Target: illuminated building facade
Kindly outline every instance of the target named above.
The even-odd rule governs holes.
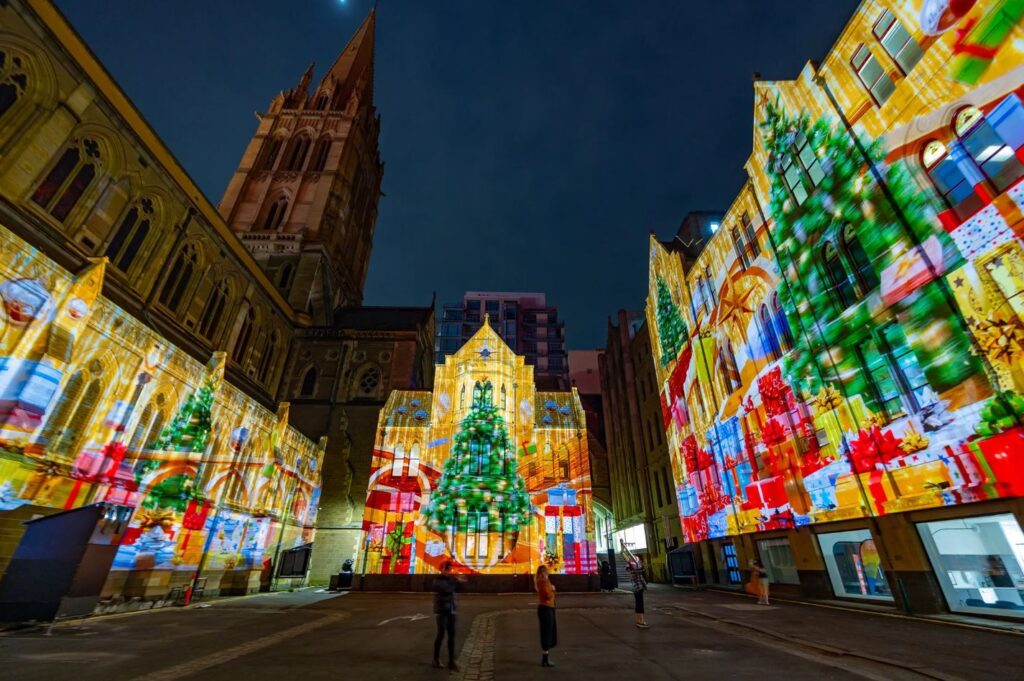
[[[381,413],[363,521],[364,534],[359,572],[381,574],[418,574],[436,572],[444,560],[453,559],[462,571],[490,574],[531,574],[543,561],[556,573],[591,574],[596,571],[593,506],[584,411],[576,390],[555,392],[536,390],[533,368],[503,342],[485,315],[483,325],[469,341],[437,367],[434,391],[393,391]]]
[[[716,233],[695,259],[651,237],[647,311],[682,528],[705,582],[739,585],[747,558],[759,555],[776,583],[807,595],[897,602],[918,612],[943,611],[1024,616],[1024,371],[1024,58],[1024,5],[1005,1],[873,0],[862,3],[825,59],[788,82],[755,82],[754,148],[746,166],[749,177]]]
[[[0,331],[0,576],[6,571],[28,519],[105,501],[128,517],[102,598],[157,600],[205,581],[205,593],[243,593],[267,586],[280,553],[311,544],[320,508],[331,524],[320,582],[355,554],[378,411],[391,388],[429,385],[432,376],[433,308],[359,308],[379,194],[378,119],[372,103],[373,13],[315,89],[308,73],[299,88],[274,99],[217,212],[50,1],[16,0],[0,5]],[[266,136],[281,143],[279,164],[249,172]],[[279,219],[264,215],[283,198],[289,203]]]

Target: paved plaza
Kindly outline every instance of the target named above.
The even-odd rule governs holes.
[[[650,630],[633,626],[630,594],[566,594],[559,599],[559,647],[553,652],[554,669],[541,668],[534,600],[531,594],[460,596],[457,647],[460,673],[429,668],[434,625],[429,594],[325,594],[311,590],[228,599],[192,607],[104,617],[56,626],[51,630],[26,630],[0,635],[0,668],[10,681],[226,679],[249,681],[289,679],[356,679],[363,681],[398,679],[532,680],[537,679],[784,679],[1008,679],[1019,673],[1024,653],[1024,635],[836,608],[781,603],[766,608],[737,595],[655,588],[648,594]]]

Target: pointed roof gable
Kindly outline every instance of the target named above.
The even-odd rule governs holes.
[[[339,89],[333,93],[332,99],[334,107],[343,109],[352,92],[357,86],[361,88],[360,97],[367,101],[372,101],[373,89],[373,72],[376,12],[374,7],[322,79],[319,87],[322,88],[334,81]]]
[[[482,353],[486,352],[486,356],[509,355],[514,356],[514,352],[491,326],[489,322],[489,315],[485,314],[483,324],[463,346],[451,356],[462,360],[469,355],[484,356]]]

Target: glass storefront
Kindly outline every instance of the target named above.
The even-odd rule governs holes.
[[[817,534],[823,558],[836,597],[889,601],[893,598],[885,577],[880,555],[869,530],[865,529],[849,531]]]
[[[771,538],[757,541],[758,554],[768,573],[771,582],[777,584],[799,584],[799,578],[788,538]]]
[[[950,609],[956,612],[994,614],[1024,618],[1024,532],[1013,515],[1008,513],[923,523],[918,524],[918,530]]]

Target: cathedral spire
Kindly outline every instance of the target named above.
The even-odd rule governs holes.
[[[328,89],[332,91],[332,108],[345,108],[353,92],[357,90],[360,101],[367,102],[372,101],[373,89],[373,75],[376,11],[375,6],[351,39],[322,79],[319,86],[320,90]]]

